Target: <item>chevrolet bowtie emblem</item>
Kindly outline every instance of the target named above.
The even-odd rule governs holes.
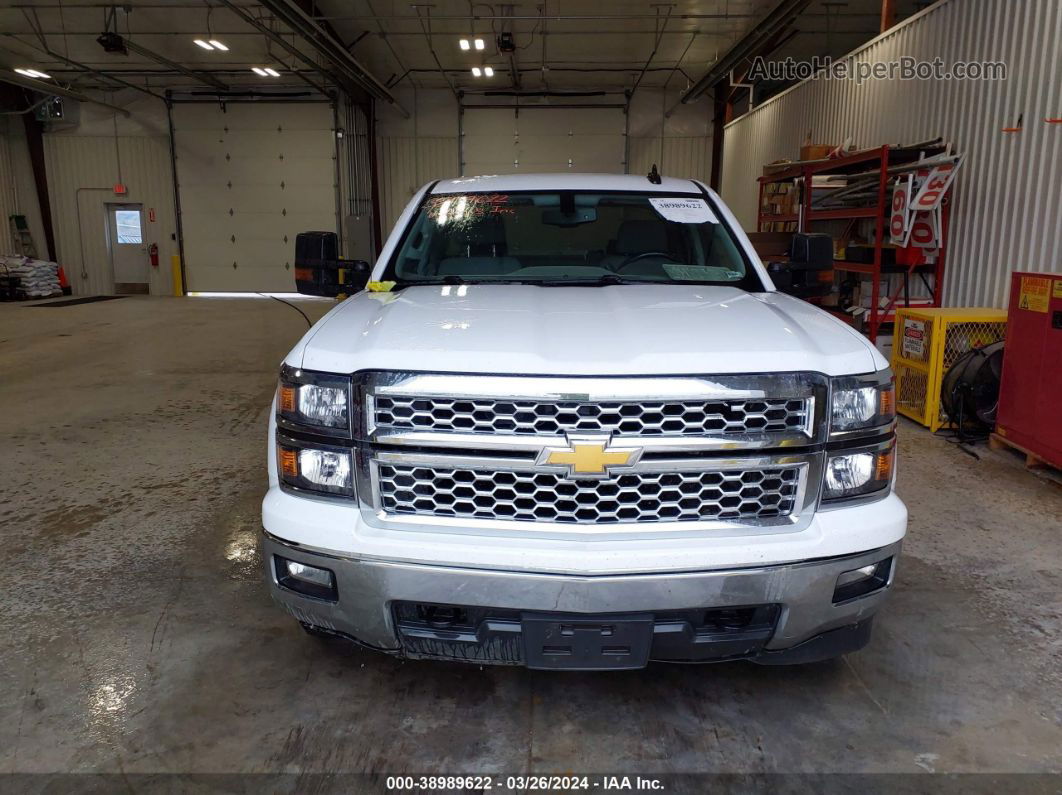
[[[608,476],[613,467],[628,467],[636,463],[642,452],[640,448],[626,448],[610,447],[610,437],[592,437],[580,438],[570,437],[568,448],[545,448],[539,456],[537,465],[547,467],[568,467],[567,476],[573,478],[585,477],[592,478],[603,478]]]

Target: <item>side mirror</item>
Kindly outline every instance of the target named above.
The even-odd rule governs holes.
[[[829,270],[833,268],[833,239],[830,235],[819,233],[798,233],[793,235],[790,251],[790,261],[794,268],[804,270]]]
[[[788,263],[776,262],[766,262],[766,267],[772,281],[777,289],[784,292],[793,285],[793,273],[788,267]]]
[[[364,290],[371,274],[372,267],[368,262],[360,260],[339,260],[339,282],[343,288],[342,293],[351,294]]]
[[[295,267],[295,281],[297,291],[303,294],[330,297],[358,292],[367,284],[371,271],[369,263],[359,260],[341,260],[338,255],[338,236],[333,232],[302,232],[296,236]]]

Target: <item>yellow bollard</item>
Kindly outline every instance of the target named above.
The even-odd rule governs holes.
[[[177,297],[183,296],[181,266],[180,255],[171,255],[171,271],[172,277],[173,295]]]

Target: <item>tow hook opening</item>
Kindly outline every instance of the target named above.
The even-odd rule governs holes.
[[[436,629],[447,629],[457,626],[463,626],[467,624],[467,616],[462,608],[454,606],[419,604],[417,608],[418,617],[429,626]]]

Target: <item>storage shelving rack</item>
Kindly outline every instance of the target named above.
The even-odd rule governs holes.
[[[910,307],[909,278],[916,273],[934,276],[932,285],[925,283],[931,294],[929,302],[917,306],[940,307],[948,237],[950,190],[944,196],[941,211],[941,243],[934,263],[884,266],[884,251],[888,233],[888,216],[891,203],[890,168],[914,165],[926,155],[925,149],[916,147],[891,147],[886,145],[834,159],[779,165],[777,170],[758,178],[759,188],[757,230],[764,231],[765,226],[781,223],[797,232],[816,231],[810,226],[817,222],[845,220],[853,224],[867,220],[874,220],[873,241],[873,262],[867,263],[835,260],[833,269],[867,275],[872,279],[871,300],[867,322],[868,337],[875,342],[881,326],[894,321],[897,306]],[[814,207],[813,176],[866,176],[875,172],[877,177],[876,201],[871,205],[822,209]],[[764,197],[767,184],[784,182],[804,186],[799,195],[798,212],[778,214],[764,213]],[[882,274],[900,274],[904,277],[895,288],[888,291],[885,307],[881,306]],[[822,308],[847,320],[850,316],[827,307]]]

